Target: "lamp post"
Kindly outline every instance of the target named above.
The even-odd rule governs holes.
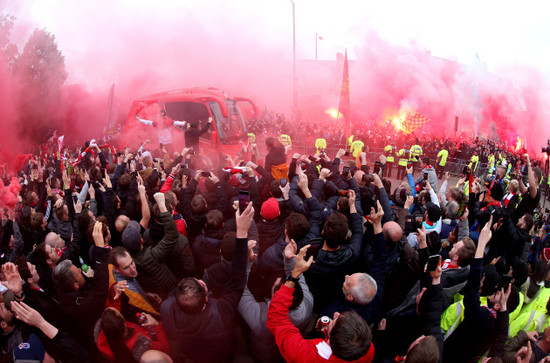
[[[289,0],[292,4],[292,8],[293,28],[293,107],[295,111],[297,107],[297,100],[296,79],[296,55],[295,24],[295,4],[293,0]]]
[[[317,61],[318,57],[317,58],[318,52],[317,54],[318,46],[318,40],[323,40],[323,37],[321,36],[316,32],[315,35],[315,61]]]

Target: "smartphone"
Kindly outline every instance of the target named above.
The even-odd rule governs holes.
[[[239,209],[240,213],[243,213],[244,211],[247,207],[250,201],[250,195],[249,191],[241,190],[238,191]]]
[[[159,143],[159,149],[162,149],[163,147],[163,143]]]
[[[423,179],[427,181],[429,178],[429,177],[428,173],[424,173],[423,175]]]
[[[380,172],[381,166],[381,162],[377,161],[374,163],[374,167],[373,172],[374,174],[378,174]]]
[[[506,274],[501,276],[499,282],[497,291],[499,291],[504,288],[505,292],[508,288],[508,287],[512,281],[513,277],[513,276]]]
[[[204,177],[209,177],[212,175],[210,174],[212,173],[203,171],[202,173],[201,171],[201,176]]]
[[[349,156],[350,154],[349,150],[348,152],[347,150],[344,155],[345,156]]]
[[[281,178],[280,181],[281,188],[282,187],[284,188],[287,184],[287,180],[286,178]]]
[[[429,257],[427,265],[427,272],[434,271],[436,270],[439,264],[440,259],[441,255],[437,254]]]
[[[408,161],[407,164],[407,168],[411,168],[413,165],[411,161]]]
[[[457,213],[457,217],[459,218],[462,217],[467,207],[468,203],[466,202],[462,202]]]
[[[340,189],[337,191],[337,195],[341,197],[348,197],[348,192],[349,191]]]
[[[313,162],[316,162],[316,158],[312,157],[314,156],[309,156],[308,159]]]
[[[412,233],[416,233],[418,229],[422,229],[423,217],[420,217],[411,215],[407,215],[405,218],[405,225],[404,232],[407,234]]]
[[[300,163],[300,165],[302,169],[302,170],[306,170],[308,165],[307,162],[303,161]]]

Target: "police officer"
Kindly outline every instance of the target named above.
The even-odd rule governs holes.
[[[384,176],[387,178],[391,178],[391,175],[394,162],[394,156],[396,147],[390,143],[390,144],[386,145],[384,149],[385,154],[386,158],[386,162],[384,168]]]
[[[362,141],[357,139],[358,140],[353,141],[351,145],[350,152],[353,156],[355,158],[357,158],[359,154],[363,151],[363,148],[365,145]]]
[[[495,170],[496,170],[495,163],[495,156],[492,151],[488,156],[488,174],[494,174]]]
[[[397,157],[399,158],[398,163],[398,170],[397,177],[400,181],[401,180],[405,177],[407,173],[406,170],[409,159],[410,150],[407,147],[407,145],[404,145],[397,153]]]
[[[416,139],[416,143],[410,148],[409,161],[413,162],[413,167],[417,167],[419,159],[423,155],[423,151],[421,146],[419,145],[419,141],[420,140]]]
[[[479,157],[477,151],[474,151],[474,153],[471,158],[470,161],[469,165],[468,165],[472,171],[473,174],[476,175],[477,168],[479,161]]]
[[[322,151],[323,153],[326,149],[327,145],[326,139],[322,138],[319,138],[315,140],[315,145],[316,151],[319,155]]]
[[[446,163],[449,153],[445,146],[439,151],[437,155],[437,159],[436,166],[437,170],[436,171],[439,178],[442,178],[445,172],[445,167]]]
[[[281,134],[279,138],[280,143],[286,148],[287,146],[290,147],[292,146],[291,137],[287,134]]]

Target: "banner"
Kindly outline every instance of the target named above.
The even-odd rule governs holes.
[[[338,111],[338,115],[337,122],[341,114],[344,119],[344,126],[345,138],[349,137],[350,133],[351,120],[350,91],[350,83],[348,63],[347,50],[346,48],[345,54],[342,81]]]

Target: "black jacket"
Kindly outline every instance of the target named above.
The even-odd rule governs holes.
[[[104,310],[108,292],[108,267],[109,249],[94,246],[92,255],[96,257],[95,261],[94,278],[88,279],[84,287],[76,291],[66,292],[59,291],[59,300],[67,315],[75,325],[79,332],[77,338],[82,345],[90,351],[95,349],[93,337],[93,332],[95,324],[102,314]]]
[[[465,310],[463,322],[448,339],[444,342],[444,362],[470,362],[477,361],[489,348],[493,347],[500,336],[508,334],[508,311],[500,312],[496,312],[496,317],[486,308],[482,307],[480,303],[479,292],[482,269],[482,258],[474,259],[470,266],[470,271],[467,284],[465,288],[464,303]],[[491,351],[488,356],[494,356],[500,352]]]

